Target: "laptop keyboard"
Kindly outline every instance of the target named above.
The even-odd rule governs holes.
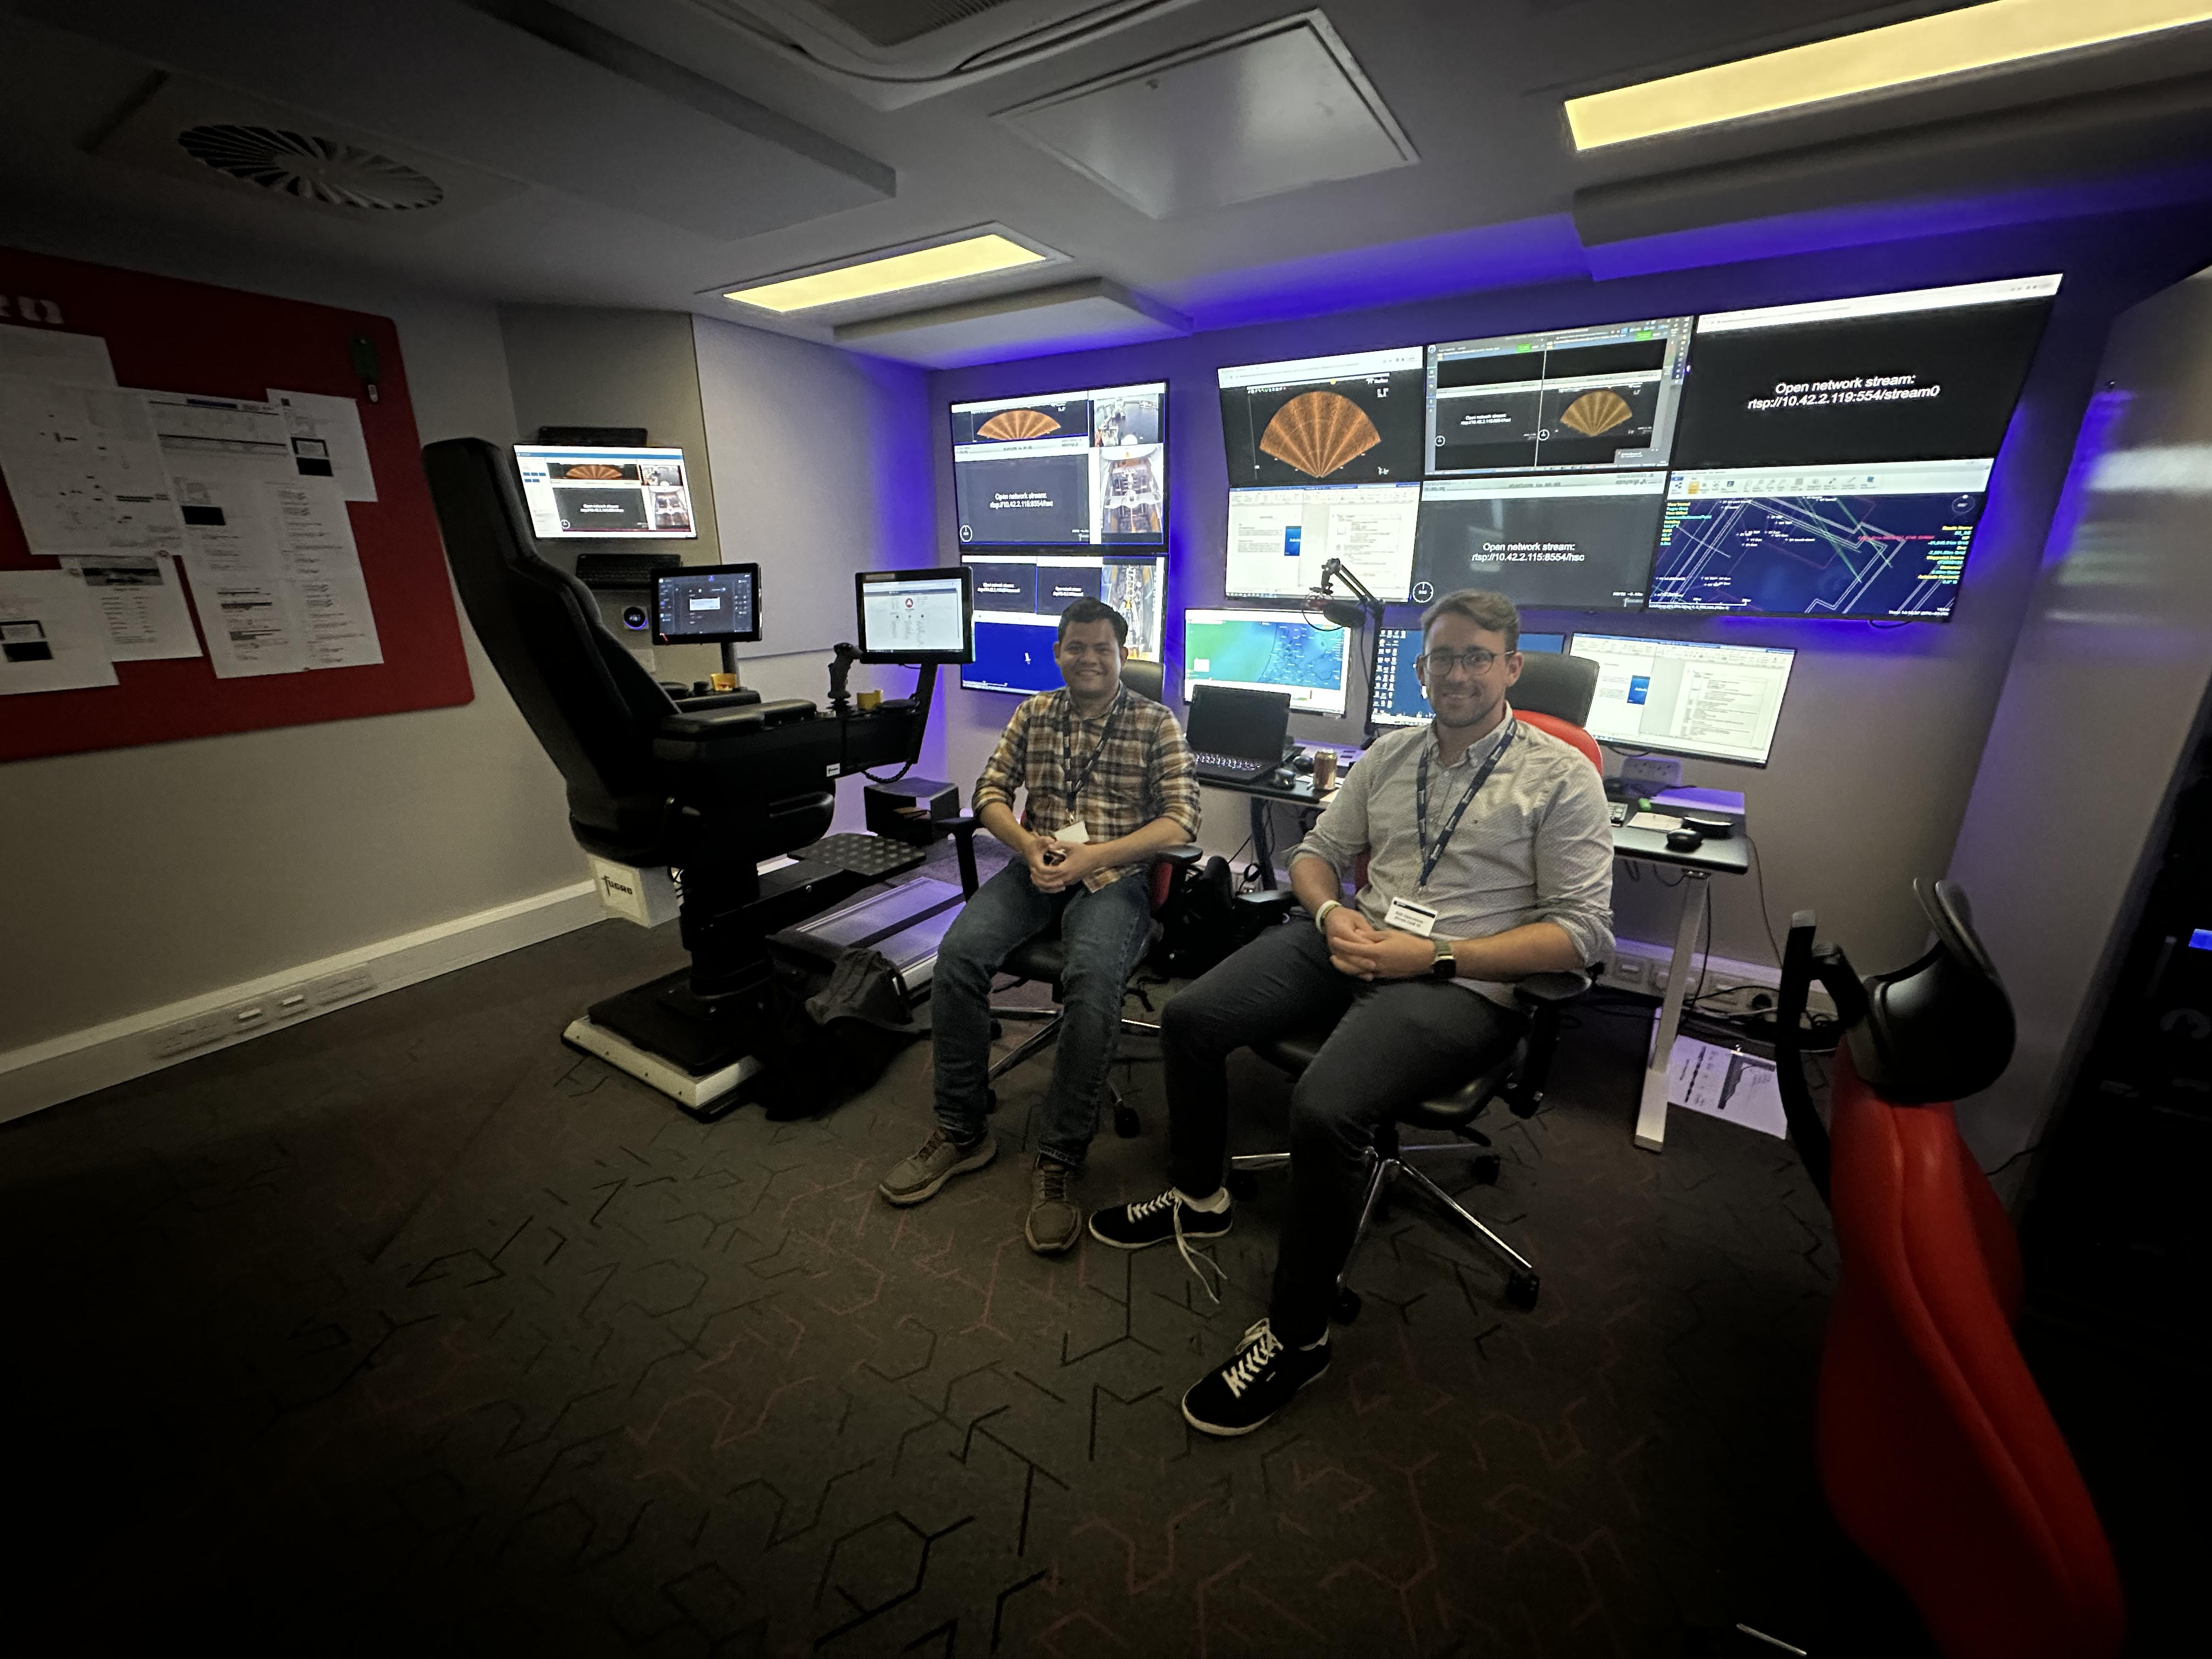
[[[1195,769],[1200,777],[1231,781],[1251,781],[1276,769],[1268,764],[1248,759],[1194,751]]]

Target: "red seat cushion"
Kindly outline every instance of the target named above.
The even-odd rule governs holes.
[[[1602,775],[1604,768],[1598,742],[1583,728],[1558,716],[1516,708],[1512,712],[1519,720],[1571,744],[1583,753]]]
[[[1821,1360],[1817,1438],[1824,1488],[1844,1530],[1907,1590],[1942,1651],[1952,1659],[2108,1659],[2121,1648],[2124,1613],[2110,1548],[2074,1462],[2022,1358],[2010,1328],[2021,1295],[2019,1254],[2009,1220],[1958,1134],[1950,1105],[1893,1107],[1861,1083],[1844,1049],[1838,1051],[1833,1097],[1832,1204],[1843,1267]]]

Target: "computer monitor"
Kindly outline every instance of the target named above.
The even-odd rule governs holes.
[[[1915,460],[1990,459],[2001,444],[2061,279],[2051,275],[1702,315],[1697,320],[1671,463],[1676,471],[1840,466]]]
[[[754,642],[762,639],[758,563],[682,568],[653,573],[652,635],[656,645]]]
[[[1222,368],[1218,374],[1229,478],[1231,489],[1417,480],[1421,477],[1425,434],[1422,407],[1423,352],[1418,346],[1256,365]]]
[[[1431,479],[1423,483],[1411,598],[1424,604],[1460,587],[1498,591],[1524,607],[1577,610],[1642,609],[1668,483],[1666,471],[1593,471]]]
[[[1426,471],[1431,477],[1521,471],[1577,471],[1664,467],[1668,462],[1693,319],[1674,317],[1546,331],[1431,345],[1426,352]]]
[[[1767,762],[1795,654],[1792,649],[1581,634],[1571,637],[1569,653],[1596,662],[1600,676],[1585,728],[1597,740],[1626,749],[1710,758],[1764,766]]]
[[[1425,725],[1434,713],[1421,686],[1416,665],[1423,647],[1423,635],[1419,629],[1382,629],[1370,704],[1371,722],[1377,726]],[[1522,632],[1519,637],[1519,648],[1523,653],[1562,652],[1565,645],[1565,635]]]
[[[951,404],[950,411],[958,539],[964,547],[1060,544],[1164,548],[1168,507],[1167,388],[1164,381]]]
[[[1129,625],[1128,648],[1134,658],[1164,661],[1166,559],[1156,555],[1104,553],[1097,555],[1035,550],[1018,554],[963,554],[973,582],[975,612],[974,660],[962,670],[962,687],[1030,695],[1058,689],[1064,684],[1054,654],[1060,612],[1079,598],[1097,599],[1118,610]]]
[[[1326,562],[1337,557],[1380,598],[1395,602],[1407,599],[1422,499],[1419,482],[1231,489],[1229,503],[1225,580],[1227,597],[1269,599],[1299,597],[1317,586]]]
[[[681,448],[515,445],[514,453],[535,535],[541,538],[646,539],[696,538],[686,464]]]
[[[855,576],[860,661],[918,664],[963,663],[972,659],[974,635],[971,576],[965,568],[860,572]]]
[[[1346,680],[1352,630],[1338,628],[1297,611],[1191,609],[1184,611],[1184,696],[1187,702],[1201,684],[1214,683],[1258,690],[1289,691],[1294,712],[1343,715],[1347,707]]]
[[[1848,468],[1832,466],[1684,471],[1672,474],[1652,571],[1649,609],[1780,616],[1942,621],[1950,617],[1985,501],[1990,460],[1896,462]]]

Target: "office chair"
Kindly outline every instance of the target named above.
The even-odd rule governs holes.
[[[1413,1155],[1471,1159],[1477,1182],[1494,1185],[1502,1170],[1489,1138],[1472,1126],[1493,1101],[1504,1098],[1516,1116],[1526,1119],[1539,1110],[1556,1047],[1563,1008],[1589,990],[1592,977],[1584,972],[1534,975],[1515,984],[1516,999],[1528,1018],[1528,1029],[1510,1054],[1450,1092],[1407,1103],[1376,1127],[1369,1152],[1370,1173],[1355,1237],[1339,1278],[1334,1316],[1340,1323],[1357,1319],[1361,1300],[1346,1282],[1370,1226],[1399,1180],[1406,1180],[1427,1194],[1509,1267],[1507,1299],[1524,1310],[1535,1306],[1541,1283],[1534,1265],[1407,1158]],[[1568,743],[1603,771],[1596,743],[1582,726],[1594,696],[1598,665],[1587,659],[1551,653],[1529,653],[1509,699],[1517,718]],[[1322,1027],[1252,1045],[1254,1054],[1293,1076],[1303,1073],[1319,1053],[1333,1029]],[[1257,1188],[1251,1172],[1289,1164],[1289,1152],[1232,1156],[1230,1182],[1233,1195],[1248,1199]],[[1457,1139],[1404,1146],[1400,1138],[1401,1125],[1452,1133]],[[1354,872],[1354,891],[1364,882],[1364,859]]]
[[[2125,1609],[2112,1556],[2084,1483],[2012,1334],[2023,1296],[2020,1252],[2009,1218],[1957,1131],[1951,1101],[1990,1086],[2008,1065],[2015,1034],[2009,1001],[1973,927],[1965,894],[1950,882],[1918,883],[1915,891],[1936,936],[1930,951],[1904,969],[1859,981],[1840,948],[1814,945],[1812,913],[1793,917],[1778,1002],[1777,1067],[1793,1140],[1832,1213],[1842,1268],[1823,1346],[1816,1418],[1816,1453],[1825,1493],[1842,1529],[1905,1589],[1948,1659],[2110,1659],[2123,1648]],[[1843,1025],[1825,1128],[1803,1079],[1798,1024],[1814,978],[1826,986]]]
[[[1056,919],[1048,928],[1018,945],[1000,966],[1000,973],[1012,975],[1017,984],[1033,981],[1050,985],[1054,1006],[1046,1009],[994,1004],[991,1012],[994,1021],[1039,1022],[1041,1026],[990,1067],[987,1079],[991,1083],[1056,1040],[1065,1016],[1063,1008],[1066,952]],[[1160,915],[1170,897],[1177,872],[1194,866],[1204,854],[1199,847],[1187,843],[1155,855],[1148,874],[1152,923],[1139,964],[1159,945],[1164,933]],[[1164,701],[1164,666],[1158,663],[1133,659],[1122,664],[1121,682],[1134,693],[1156,702]],[[1139,1117],[1109,1079],[1115,1127],[1121,1138],[1133,1138],[1141,1132]],[[1124,1015],[1121,1023],[1123,1032],[1158,1035],[1158,1022],[1135,1019]]]

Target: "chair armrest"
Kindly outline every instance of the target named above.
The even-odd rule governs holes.
[[[974,836],[981,823],[976,815],[971,811],[959,813],[951,817],[929,821],[931,829],[951,835],[956,840],[956,850],[963,897],[972,897],[978,890],[980,880],[975,858]]]
[[[761,704],[760,693],[755,690],[744,688],[732,691],[715,693],[696,696],[685,696],[674,698],[678,711],[684,713],[701,712],[733,707],[750,707]]]
[[[1586,972],[1560,971],[1532,975],[1514,983],[1516,1000],[1530,1012],[1531,1019],[1526,1042],[1526,1056],[1520,1071],[1505,1091],[1506,1103],[1515,1115],[1527,1120],[1541,1107],[1549,1069],[1556,1051],[1563,1006],[1587,992],[1594,979]]]
[[[1576,971],[1559,971],[1533,975],[1514,982],[1513,987],[1516,998],[1537,1005],[1558,1005],[1571,1001],[1585,994],[1594,982],[1589,974]]]
[[[1157,860],[1172,865],[1180,869],[1195,866],[1205,856],[1204,848],[1194,843],[1183,843],[1161,850],[1153,855]]]
[[[1264,890],[1239,895],[1235,901],[1247,916],[1264,916],[1272,912],[1272,920],[1261,925],[1279,924],[1297,904],[1295,895],[1285,890]]]

